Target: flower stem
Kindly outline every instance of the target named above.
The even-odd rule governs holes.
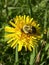
[[[34,48],[31,54],[30,59],[30,65],[34,65],[35,59],[35,48]]]
[[[19,62],[18,57],[18,44],[16,47],[15,58],[15,64],[13,65],[19,65],[18,60]]]
[[[47,9],[45,9],[45,13],[44,20],[45,18],[44,25],[44,30],[46,28],[47,22]]]
[[[45,19],[44,22],[44,33],[43,37],[46,42],[47,38],[47,8],[46,6],[44,18]]]

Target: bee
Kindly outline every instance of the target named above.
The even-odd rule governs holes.
[[[23,30],[24,33],[31,34],[35,34],[36,32],[36,28],[33,26],[28,25],[24,25],[22,30]]]

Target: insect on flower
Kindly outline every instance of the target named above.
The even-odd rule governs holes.
[[[35,34],[36,32],[36,28],[34,26],[24,25],[22,31],[25,33],[31,34]]]

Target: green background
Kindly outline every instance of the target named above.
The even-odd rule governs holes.
[[[46,42],[46,43],[43,49],[42,50],[41,54],[40,63],[37,65],[49,65],[49,60],[48,62],[49,58],[49,1],[47,0],[0,0],[0,65],[2,64],[3,65],[14,65],[15,59],[15,48],[13,51],[13,49],[8,46],[10,45],[6,45],[8,44],[4,41],[6,41],[4,38],[5,33],[4,28],[8,23],[10,19],[11,19],[17,15],[28,15],[34,18],[34,20],[38,21],[40,23],[42,30],[43,40],[47,41]],[[27,52],[23,51],[25,52],[22,51],[20,52],[19,53],[19,64],[23,65],[29,65],[30,58],[31,52]],[[33,59],[34,57],[34,55],[36,56],[37,55],[40,49],[41,45],[42,44],[40,44],[36,51],[37,51],[36,55],[34,53],[33,55]],[[46,34],[44,34],[44,31],[45,29],[48,30]],[[35,65],[34,60],[33,62],[34,64],[32,65]],[[27,61],[27,64],[26,63]]]

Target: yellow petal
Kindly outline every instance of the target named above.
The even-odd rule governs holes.
[[[7,26],[5,28],[6,33],[7,32],[15,32],[15,29],[11,27]]]
[[[14,37],[10,39],[7,43],[10,43],[11,41],[17,39]]]
[[[38,39],[34,36],[32,36],[32,39]]]
[[[26,19],[26,15],[24,15],[24,22]]]
[[[28,50],[32,51],[31,46],[28,46]]]
[[[34,26],[36,26],[36,22],[34,20],[31,25]]]
[[[32,22],[33,18],[31,18],[30,20],[30,24]]]
[[[15,44],[18,44],[16,43],[17,41],[16,39],[11,45],[11,47],[14,47]]]
[[[19,45],[18,47],[18,51],[21,51],[22,49],[22,45]]]
[[[23,20],[23,16],[19,15],[19,19],[20,21]]]
[[[29,22],[30,19],[28,15],[26,18],[26,23],[27,25],[30,21]]]
[[[12,26],[16,27],[16,25],[12,22],[11,21],[9,22]]]
[[[6,36],[5,34],[5,39],[6,37],[9,38],[14,37],[16,35],[14,34],[7,34]]]
[[[18,51],[21,51],[22,49],[23,43],[20,41],[18,41],[18,45],[19,43],[18,47]]]
[[[16,43],[13,47],[13,49],[15,49],[17,45]]]
[[[41,25],[39,24],[38,23],[36,27],[39,27]]]

